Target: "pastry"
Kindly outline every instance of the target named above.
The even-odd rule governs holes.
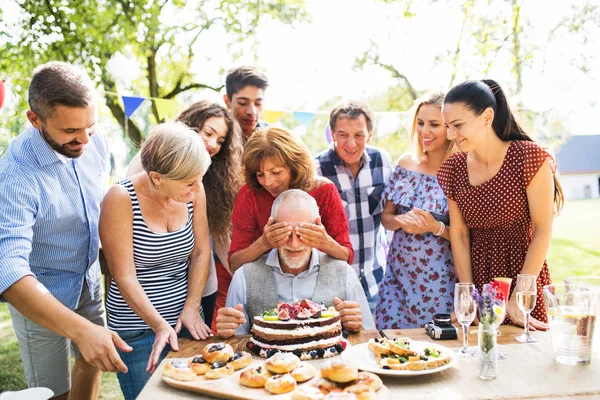
[[[342,383],[346,383],[357,379],[358,371],[357,367],[343,360],[337,360],[326,363],[321,369],[321,373],[322,377],[326,378],[335,382]]]
[[[232,348],[229,344],[221,343],[213,343],[215,344],[210,344],[204,347],[202,351],[202,356],[206,361],[210,363],[219,362],[228,362],[232,357],[234,353]]]
[[[265,363],[265,367],[271,372],[277,374],[282,374],[290,372],[296,368],[300,362],[300,359],[296,355],[289,353],[277,353],[268,359],[267,359]]]
[[[234,372],[234,368],[229,363],[223,362],[215,362],[211,364],[209,370],[205,372],[205,377],[209,379],[219,379],[230,375]]]
[[[190,367],[194,372],[197,375],[203,375],[207,372],[211,365],[210,363],[206,362],[206,360],[200,356],[195,356],[187,360]]]
[[[180,381],[192,381],[196,379],[196,374],[190,367],[188,363],[184,360],[173,360],[167,362],[163,368],[162,375]]]
[[[300,362],[298,366],[291,372],[292,377],[299,383],[307,381],[311,379],[315,376],[317,372],[316,368],[312,365],[306,362]]]
[[[269,392],[275,394],[281,394],[290,392],[296,389],[296,380],[289,374],[281,374],[279,375],[273,375],[272,377],[268,378],[265,384],[265,389]]]
[[[262,365],[243,371],[240,376],[240,384],[247,387],[257,388],[261,388],[265,386],[267,379],[271,377],[271,373]]]

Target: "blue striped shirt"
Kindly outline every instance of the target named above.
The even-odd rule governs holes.
[[[30,127],[13,140],[5,153],[0,159],[0,202],[2,210],[0,214],[0,299],[3,292],[23,277],[33,275],[64,305],[73,310],[77,306],[85,277],[92,295],[99,283],[98,249],[99,245],[98,224],[100,205],[103,194],[101,185],[107,172],[109,154],[106,139],[98,128],[80,158],[70,160],[57,154],[45,141],[37,129]]]

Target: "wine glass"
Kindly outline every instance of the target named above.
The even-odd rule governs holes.
[[[520,342],[525,343],[537,342],[538,340],[530,334],[529,327],[529,315],[534,308],[536,303],[537,291],[536,283],[537,277],[536,275],[524,274],[519,274],[517,277],[516,289],[517,295],[517,302],[519,309],[523,312],[524,318],[524,333],[516,337],[515,339]]]
[[[501,309],[501,314],[496,316],[495,324],[497,336],[500,336],[500,326],[503,322],[506,316],[506,300],[499,300],[499,306]],[[508,357],[498,349],[497,355],[499,360],[504,360]]]
[[[469,327],[475,318],[476,312],[476,304],[475,299],[471,296],[475,288],[474,284],[470,283],[455,283],[454,306],[455,315],[459,323],[461,324],[463,332],[463,345],[461,349],[458,353],[459,356],[466,357],[471,357],[476,354],[468,349],[468,331]]]

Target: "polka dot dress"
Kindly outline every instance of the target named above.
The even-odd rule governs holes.
[[[535,143],[527,141],[513,141],[508,148],[504,161],[496,176],[482,184],[473,187],[469,182],[467,170],[467,153],[457,153],[443,164],[438,171],[437,178],[447,197],[456,202],[471,232],[471,261],[474,284],[480,290],[495,277],[512,277],[511,295],[515,287],[517,275],[521,272],[532,237],[532,227],[526,192],[526,188],[541,167],[545,160],[549,159],[553,173],[556,167],[553,158]],[[536,319],[547,322],[547,318],[542,290],[543,286],[552,283],[545,260],[537,280],[537,303],[531,314]]]

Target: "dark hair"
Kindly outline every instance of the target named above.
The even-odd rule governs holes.
[[[365,104],[352,100],[348,100],[337,104],[330,114],[329,125],[332,132],[335,130],[335,125],[338,119],[344,118],[355,119],[359,118],[361,114],[365,116],[367,124],[367,128],[369,133],[373,132],[374,124],[374,115],[370,108]]]
[[[260,169],[263,160],[270,159],[282,166],[290,167],[291,176],[289,188],[296,189],[309,190],[315,180],[315,166],[309,149],[301,140],[296,138],[291,132],[283,128],[273,127],[266,127],[258,130],[250,137],[244,148],[242,159],[245,179],[249,187],[256,191],[265,191],[255,175]]]
[[[224,119],[227,126],[227,134],[219,152],[211,159],[212,164],[204,176],[203,183],[206,193],[208,222],[210,231],[216,241],[221,241],[229,236],[231,232],[231,219],[236,196],[241,184],[241,157],[242,149],[241,128],[226,109],[218,104],[205,101],[200,101],[191,105],[178,116],[177,120],[192,128],[202,129],[207,120],[214,117]]]
[[[492,124],[492,128],[500,140],[505,141],[521,140],[534,142],[532,138],[528,136],[516,120],[511,110],[504,92],[500,86],[496,81],[489,79],[485,79],[480,81],[472,80],[461,83],[453,87],[446,95],[444,99],[444,104],[460,103],[464,105],[477,115],[481,115],[487,108],[491,108],[494,112],[494,118]],[[556,210],[560,211],[564,203],[564,198],[561,185],[554,174],[554,199]]]
[[[94,86],[91,80],[83,68],[79,66],[75,66],[64,62],[53,61],[45,64],[41,65],[34,69],[28,92],[28,100],[30,108],[36,114],[43,120],[51,115],[55,107],[60,106],[87,108],[93,101]]]
[[[231,101],[234,94],[240,91],[247,86],[253,86],[265,90],[268,86],[268,79],[266,75],[255,67],[253,66],[241,66],[229,70],[226,79],[226,92],[227,96]]]

